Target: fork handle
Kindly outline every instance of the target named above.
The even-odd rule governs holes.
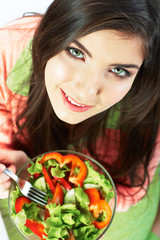
[[[7,168],[2,172],[4,173],[10,177],[16,182],[18,182],[18,178],[19,179],[17,175],[16,175],[8,169]]]

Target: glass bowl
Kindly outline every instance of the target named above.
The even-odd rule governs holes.
[[[57,150],[53,152],[58,152],[63,155],[73,154],[80,158],[81,160],[85,161],[89,161],[90,165],[92,165],[95,171],[96,170],[99,174],[103,174],[107,180],[109,180],[110,183],[112,187],[111,191],[115,192],[114,193],[114,197],[108,202],[112,211],[112,214],[111,219],[108,225],[104,228],[100,230],[99,234],[95,240],[102,240],[113,219],[115,214],[117,199],[115,186],[113,181],[107,170],[98,162],[94,159],[82,153],[76,152],[77,151],[65,150]],[[20,228],[17,225],[14,220],[12,216],[13,211],[12,196],[13,198],[12,193],[16,188],[16,183],[13,181],[10,188],[8,200],[9,211],[10,217],[14,226],[24,239],[29,240],[37,240],[41,239],[36,235],[34,234],[27,236],[29,235],[24,234]],[[29,162],[22,167],[17,174],[19,177],[28,180],[29,178],[29,174],[27,171],[27,169],[32,161],[35,162],[37,158],[42,156],[48,153],[44,153],[30,160],[29,161]]]

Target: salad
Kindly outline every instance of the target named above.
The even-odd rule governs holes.
[[[99,174],[88,161],[81,160],[78,156],[71,154],[63,155],[58,152],[51,152],[36,158],[35,162],[31,161],[29,168],[27,169],[29,174],[29,182],[42,191],[46,193],[47,206],[43,207],[22,195],[18,187],[11,193],[11,215],[15,223],[18,227],[25,235],[29,236],[33,234],[37,235],[42,240],[95,240],[104,230],[108,225],[111,220],[112,215],[112,211],[108,203],[115,196],[110,181],[105,178],[103,174]]]

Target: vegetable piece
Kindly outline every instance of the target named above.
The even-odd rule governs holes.
[[[34,173],[36,174],[33,174],[34,179],[36,179],[42,174],[38,173]]]
[[[95,189],[100,190],[101,187],[97,184],[89,183],[85,183],[87,184],[83,184],[83,188],[86,189],[94,188]]]
[[[45,210],[44,217],[45,221],[48,217],[50,217],[49,211],[46,207]]]
[[[59,154],[61,153],[55,152],[51,152],[49,153],[44,155],[40,161],[38,162],[42,164],[47,161],[51,159],[55,159],[56,161],[60,163],[61,162],[62,162],[63,155]]]
[[[34,181],[36,182],[33,183],[34,187],[35,187],[40,190],[46,193],[47,193],[47,189],[45,177],[43,176],[41,177],[40,177]]]
[[[30,219],[27,219],[25,225],[35,234],[41,238],[43,238],[43,235],[47,236],[48,235],[44,232],[44,228],[43,224]]]
[[[27,204],[31,203],[31,200],[24,196],[21,196],[17,198],[15,204],[15,209],[16,213],[17,213],[22,210],[25,203],[27,203]]]
[[[76,204],[75,189],[72,189],[66,193],[64,199],[64,204]]]
[[[90,207],[92,204],[96,204],[100,199],[100,195],[99,193],[96,189],[92,188],[89,188],[91,189],[86,189],[84,190],[88,195],[90,202]]]
[[[53,177],[59,182],[60,182],[61,185],[68,191],[72,189],[72,188],[68,182],[63,178],[59,178],[55,176]]]
[[[88,195],[90,202],[90,211],[93,211],[93,214],[95,218],[98,218],[101,213],[105,215],[105,219],[101,221],[95,220],[91,223],[97,228],[100,229],[106,227],[109,223],[111,219],[112,215],[112,213],[111,209],[109,205],[105,200],[101,199],[100,200],[100,195],[98,191],[95,189],[86,189],[85,191]]]
[[[42,164],[46,161],[51,160],[49,159],[54,159],[59,163],[61,168],[63,167],[63,165],[71,163],[72,164],[71,169],[70,175],[69,177],[69,181],[73,183],[78,186],[79,184],[82,187],[84,179],[85,179],[87,172],[87,168],[85,164],[80,158],[76,156],[71,154],[67,155],[64,156],[57,152],[50,152],[52,153],[45,154],[41,160],[40,163]],[[79,168],[79,171],[76,177],[74,172],[76,168]]]
[[[65,155],[63,158],[63,164],[67,164],[72,163],[71,170],[69,178],[69,181],[73,183],[78,186],[79,184],[82,187],[84,179],[85,179],[87,172],[87,168],[84,162],[78,157],[74,155]],[[75,177],[75,173],[74,172],[76,168],[79,168],[79,171],[77,175]]]
[[[111,209],[108,203],[104,200],[100,200],[97,204],[93,204],[90,206],[90,210],[94,211],[93,212],[93,215],[96,217],[98,217],[100,213],[106,212],[105,213],[106,215],[104,221],[99,222],[99,221],[94,220],[93,223],[96,228],[100,229],[106,227],[109,223],[111,219],[112,213]]]
[[[79,209],[83,209],[85,211],[89,211],[89,207],[90,201],[88,196],[87,193],[84,192],[83,188],[82,188],[79,186],[74,189],[76,201],[76,205],[77,204]]]
[[[50,178],[48,173],[44,166],[42,166],[42,170],[46,181],[48,184],[53,195],[54,195],[55,189],[55,188],[51,179]]]
[[[63,203],[63,192],[62,188],[59,183],[57,183],[53,197],[52,201],[50,202],[55,203],[58,205],[58,204],[62,205]]]

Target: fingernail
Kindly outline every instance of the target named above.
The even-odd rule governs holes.
[[[6,168],[4,164],[0,164],[0,172],[3,172]]]

